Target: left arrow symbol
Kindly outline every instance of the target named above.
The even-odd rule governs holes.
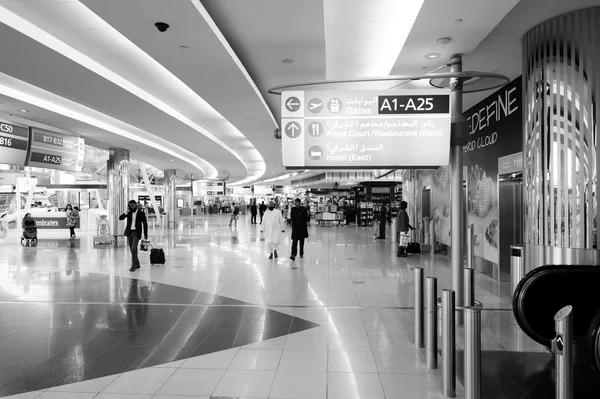
[[[289,97],[285,104],[287,110],[291,112],[296,112],[300,107],[300,101],[297,97],[291,96],[293,97]]]

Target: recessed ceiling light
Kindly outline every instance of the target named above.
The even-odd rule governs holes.
[[[226,93],[225,96],[232,96],[232,94],[230,93]]]
[[[171,158],[170,162],[174,162],[173,158],[172,160]]]
[[[427,66],[423,66],[420,68],[424,69],[428,69],[430,67]]]
[[[459,24],[463,22],[463,19],[456,19],[454,22],[454,23]]]
[[[25,109],[21,109],[18,111],[26,113],[27,112],[29,112],[29,110]]]
[[[188,46],[182,45],[181,46],[180,44],[179,49],[183,50],[187,50],[188,48]]]
[[[294,60],[293,59],[285,58],[287,59],[283,59],[282,62],[282,63],[286,64],[290,64],[294,63]]]
[[[445,45],[450,43],[452,39],[448,37],[441,37],[443,38],[439,38],[436,42],[441,45]]]
[[[435,59],[439,57],[440,57],[441,54],[437,53],[428,53],[430,54],[426,54],[425,57],[427,59]]]
[[[254,119],[252,118],[246,118],[246,121],[249,122],[254,122]]]

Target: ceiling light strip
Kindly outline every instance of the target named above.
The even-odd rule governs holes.
[[[277,121],[266,102],[263,96],[243,64],[218,27],[206,9],[199,0],[190,0],[199,12],[222,45],[229,54],[254,91],[272,120],[276,128],[279,126]]]
[[[126,90],[204,135],[221,146],[233,155],[244,165],[249,173],[250,169],[242,157],[234,150],[215,136],[193,121],[170,106],[94,60],[80,52],[14,13],[3,7],[0,7],[0,21],[18,31],[61,54]],[[251,177],[256,179],[263,175],[266,170],[266,164],[263,169],[258,165],[259,170],[252,176],[248,176],[245,180]],[[96,15],[92,11],[88,9],[91,14]],[[257,152],[261,159],[260,153]]]
[[[398,58],[425,0],[323,0],[326,50],[326,80],[334,79],[385,76],[389,75]]]
[[[211,164],[192,153],[161,138],[155,136],[151,140],[140,136],[136,134],[77,111],[43,99],[39,96],[26,93],[15,89],[5,85],[0,84],[0,92],[2,94],[64,116],[96,127],[151,147],[156,148],[163,152],[189,163],[203,172],[206,178],[215,180],[218,176],[218,171]],[[158,143],[168,144],[171,147],[176,147],[180,152],[175,151]],[[77,104],[84,109],[88,107]],[[150,136],[154,136],[150,133],[144,132]],[[69,102],[70,100],[65,99],[63,100]],[[111,117],[102,114],[107,118]]]

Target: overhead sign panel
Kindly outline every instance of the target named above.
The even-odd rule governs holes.
[[[319,92],[287,91],[282,93],[282,148],[283,164],[287,169],[372,169],[394,169],[400,167],[435,167],[449,164],[450,140],[450,92],[405,90],[389,92],[362,91],[344,92],[333,91]]]
[[[29,127],[30,150],[26,166],[57,169],[80,172],[82,170],[85,151],[85,144],[84,139],[76,136],[69,136],[32,127]]]
[[[28,128],[3,122],[0,121],[0,163],[5,164],[17,165],[21,166],[25,164],[29,140],[29,135]]]

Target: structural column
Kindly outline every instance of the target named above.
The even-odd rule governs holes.
[[[600,104],[598,100],[600,93],[600,6],[560,16],[538,25],[523,37],[524,117],[524,273],[544,264],[597,264],[598,187],[600,172],[600,144],[597,136],[599,127]]]
[[[463,295],[464,285],[463,281],[464,269],[463,250],[464,246],[463,205],[463,146],[466,140],[467,125],[463,113],[463,82],[459,79],[451,79],[450,85],[451,93],[451,207],[451,253],[452,275],[452,288],[455,293],[455,303],[463,304]],[[454,56],[451,60],[451,72],[462,72],[462,56]],[[463,312],[458,312],[456,318],[457,324],[463,324]]]
[[[107,205],[109,216],[108,218],[111,235],[116,236],[123,234],[125,227],[125,222],[118,219],[120,215],[126,212],[127,204],[129,200],[130,174],[130,155],[129,150],[120,148],[109,148],[109,158],[107,162]]]
[[[176,195],[176,169],[165,169],[164,172],[164,208],[166,220],[166,226],[169,228],[176,228],[178,220],[178,211]]]

